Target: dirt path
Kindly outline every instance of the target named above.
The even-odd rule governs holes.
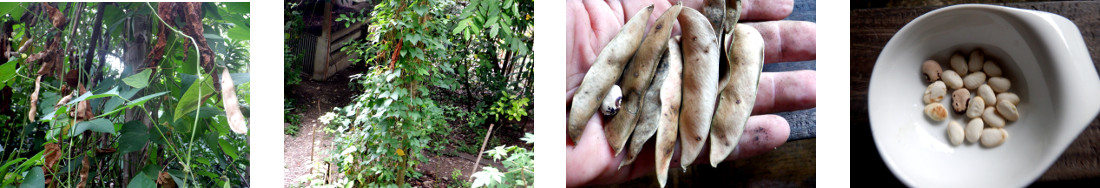
[[[289,87],[285,97],[294,100],[295,113],[301,115],[301,119],[299,132],[296,136],[284,135],[284,184],[289,186],[299,182],[299,178],[310,173],[311,169],[325,158],[332,147],[332,136],[323,132],[324,125],[316,119],[330,111],[335,107],[343,107],[359,92],[349,86],[350,81],[349,76],[367,70],[361,67],[353,67],[342,71],[327,80],[320,81],[308,80],[303,80],[300,84]]]

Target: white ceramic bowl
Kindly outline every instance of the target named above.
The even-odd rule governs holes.
[[[957,5],[931,11],[910,22],[891,38],[879,56],[872,73],[868,97],[869,113],[874,141],[884,161],[901,181],[916,187],[1022,187],[1037,179],[1061,154],[1077,136],[1100,112],[1100,81],[1078,28],[1068,19],[1051,13],[989,5]],[[927,85],[921,78],[921,66],[924,60],[932,59],[941,63],[945,70],[950,70],[949,56],[957,51],[967,54],[976,47],[984,49],[987,59],[992,59],[998,63],[1012,82],[1011,91],[1017,93],[1022,101],[1018,108],[1021,116],[1018,121],[1008,123],[1006,127],[1009,136],[1002,146],[987,148],[973,142],[951,147],[946,135],[947,121],[935,122],[923,115],[922,95]],[[969,120],[964,115],[951,112],[949,120],[957,121],[964,127]],[[950,88],[942,103],[950,110]]]

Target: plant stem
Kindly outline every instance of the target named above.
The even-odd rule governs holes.
[[[153,8],[150,3],[146,2],[146,4],[151,10],[151,11],[158,20],[168,28],[175,32],[188,38],[192,42],[196,52],[199,57],[195,58],[196,64],[196,68],[198,79],[195,80],[200,84],[198,88],[199,98],[197,101],[196,107],[201,107],[202,101],[202,82],[204,79],[201,73],[202,71],[201,64],[198,59],[201,59],[201,54],[199,48],[195,39],[189,36],[175,28],[170,25],[160,17],[156,9]],[[192,181],[197,184],[197,180],[194,179],[193,173],[191,173],[190,166],[192,157],[191,153],[192,151],[191,146],[193,145],[195,130],[197,126],[199,117],[201,110],[196,109],[196,113],[193,125],[191,131],[190,141],[188,142],[187,151],[187,157],[184,164],[184,169],[191,177]]]

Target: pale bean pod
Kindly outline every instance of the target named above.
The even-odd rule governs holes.
[[[981,138],[980,138],[982,146],[987,147],[991,147],[998,146],[1004,143],[1004,142],[1008,137],[1008,133],[1002,128],[985,128],[983,130]]]
[[[924,109],[925,114],[931,119],[937,121],[942,121],[946,119],[948,114],[946,108],[940,103],[932,103],[927,105],[926,105]]]
[[[1019,117],[1019,113],[1017,108],[1011,101],[1003,100],[999,100],[997,103],[996,107],[996,111],[1006,120],[1011,121],[1016,121]]]
[[[970,120],[965,129],[965,137],[966,141],[973,143],[977,143],[982,134],[982,131],[984,127],[984,121],[980,118],[974,118]]]
[[[977,72],[969,74],[963,78],[964,87],[968,89],[977,89],[980,85],[985,84],[986,78],[986,77],[985,73],[981,72]]]
[[[994,104],[996,101],[996,96],[994,92],[991,88],[991,87],[986,84],[983,84],[977,88],[977,92],[979,96],[983,97],[983,100],[984,98],[986,104]]]
[[[1001,128],[1005,127],[1005,120],[1004,118],[999,116],[995,111],[994,107],[990,106],[992,107],[987,107],[983,112],[982,117],[983,121],[992,127]]]
[[[941,81],[935,81],[927,87],[924,93],[923,100],[925,104],[931,103],[935,103],[943,100],[947,93],[945,84]]]
[[[682,105],[680,121],[681,158],[681,166],[686,167],[694,162],[704,145],[708,137],[718,95],[717,89],[719,77],[720,50],[716,34],[704,15],[695,9],[685,6],[678,18],[682,31],[681,48],[684,59],[682,82]]]
[[[942,73],[940,79],[951,89],[956,89],[963,88],[964,84],[962,77],[959,74],[952,70],[947,70]]]

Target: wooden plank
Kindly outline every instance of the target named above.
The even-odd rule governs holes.
[[[867,169],[861,168],[861,177],[866,174],[866,178],[899,183],[882,161],[871,136],[867,105],[867,94],[871,73],[879,53],[891,37],[908,22],[925,13],[943,7],[915,7],[909,8],[868,9],[851,11],[850,29],[851,91],[851,106],[852,148],[860,148],[852,151],[853,155],[852,161],[861,161],[859,165],[865,165]],[[1100,148],[1100,118],[1091,123],[1040,178],[1039,182],[1061,180],[1094,179],[1100,178],[1100,153],[1097,148]],[[1043,3],[1011,3],[998,5],[1051,12],[1066,17],[1075,23],[1081,32],[1096,69],[1100,72],[1100,14],[1097,13],[1100,8],[1100,2],[1045,2]]]

